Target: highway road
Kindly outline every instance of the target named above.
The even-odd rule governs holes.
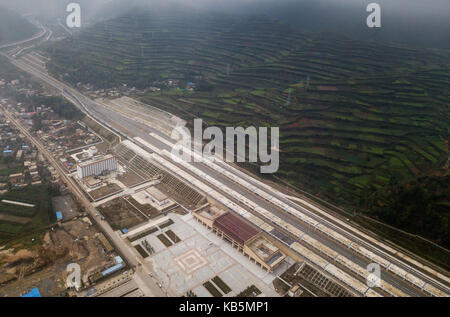
[[[160,138],[166,138],[167,141],[171,141],[158,131],[121,113],[116,113],[98,105],[93,101],[67,85],[55,79],[32,66],[3,54],[15,65],[25,71],[35,76],[61,91],[63,95],[99,122],[132,139],[139,137],[161,150],[165,149],[170,151],[170,146],[165,142],[161,142]],[[325,211],[321,213],[297,204],[288,199],[281,193],[269,188],[256,179],[247,178],[252,185],[275,196],[286,204],[335,230],[347,238],[358,243],[378,255],[419,277],[423,280],[448,293],[448,287],[430,276],[420,271],[418,267],[411,263],[405,263],[405,258],[397,258],[393,250],[380,243],[376,242],[349,225],[343,226],[342,221],[338,221]],[[227,187],[240,193],[259,206],[268,210],[279,217],[352,261],[364,269],[371,262],[320,232],[309,227],[294,217],[288,214],[270,202],[258,196],[202,163],[190,163],[197,168],[219,181]],[[423,291],[388,271],[384,270],[381,277],[387,282],[411,296],[424,296]],[[225,196],[239,204],[236,200],[227,193],[216,187]],[[225,167],[230,171],[235,172],[231,167]],[[158,138],[152,137],[152,133],[158,135]],[[131,258],[130,263],[137,263]],[[112,232],[113,236],[117,236]]]
[[[34,23],[40,30],[39,32],[32,37],[24,40],[18,41],[13,43],[9,43],[1,45],[0,44],[0,49],[3,49],[17,46],[23,44],[33,41],[42,37],[47,33],[47,29],[42,25],[38,23]]]

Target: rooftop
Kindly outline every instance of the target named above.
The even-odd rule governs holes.
[[[286,257],[284,253],[280,251],[278,247],[275,245],[266,237],[261,233],[249,241],[246,242],[246,245],[254,254],[257,257],[267,265],[273,269],[283,262]]]
[[[114,250],[114,249],[110,243],[103,234],[104,233],[100,233],[98,236],[98,238],[101,242],[108,253]]]
[[[247,241],[258,234],[260,232],[247,222],[242,219],[236,215],[230,213],[226,213],[218,217],[214,222],[214,226],[218,228],[228,236],[237,242],[243,245]]]
[[[146,191],[148,194],[152,196],[152,197],[160,202],[161,202],[167,199],[168,197],[168,196],[155,187],[153,186],[148,188],[147,187]]]
[[[114,158],[114,156],[110,154],[104,156],[102,155],[100,155],[92,158],[92,159],[79,164],[80,167],[84,167],[89,165],[103,161]]]
[[[210,206],[212,207],[204,208],[196,212],[199,215],[208,219],[213,220],[219,217],[225,213],[226,213],[225,211],[218,208],[214,206]]]
[[[278,251],[278,248],[275,246],[262,236],[259,236],[248,244],[249,247],[265,262],[275,253]]]

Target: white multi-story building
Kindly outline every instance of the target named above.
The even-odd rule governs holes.
[[[109,154],[101,158],[88,161],[78,164],[77,169],[77,174],[80,179],[87,177],[92,175],[97,176],[101,174],[105,171],[113,171],[117,170],[117,161],[115,157]]]

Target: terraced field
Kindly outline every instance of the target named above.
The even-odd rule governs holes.
[[[157,15],[143,12],[131,13],[88,29],[78,37],[48,48],[53,59],[48,68],[55,74],[65,74],[64,79],[73,83],[88,81],[98,87],[108,87],[124,83],[141,88],[148,87],[154,80],[179,79],[181,83],[192,81],[198,85],[195,93],[182,89],[150,93],[142,100],[186,118],[201,117],[210,125],[224,126],[280,126],[280,169],[277,175],[292,184],[350,210],[363,210],[370,213],[373,204],[377,206],[374,216],[387,221],[378,211],[379,202],[373,202],[373,195],[388,188],[441,170],[441,177],[448,175],[448,168],[442,170],[448,159],[450,56],[448,51],[411,49],[407,47],[352,40],[336,34],[312,34],[300,32],[267,17],[188,14],[175,12]],[[435,217],[432,231],[440,232],[438,237],[423,228],[413,229],[446,245],[450,244],[448,225],[448,203],[439,202],[439,207],[423,217]],[[409,229],[408,223],[400,223],[396,226]]]
[[[155,80],[163,78],[177,78],[199,74],[215,75],[220,72],[226,72],[227,66],[257,65],[268,60],[276,60],[284,54],[279,48],[284,46],[284,50],[293,49],[304,36],[299,33],[293,43],[291,36],[285,36],[291,33],[292,28],[279,24],[267,23],[266,18],[256,17],[234,17],[218,14],[205,15],[197,14],[187,15],[177,11],[165,14],[141,13],[132,13],[100,24],[87,30],[78,37],[60,43],[49,49],[54,60],[49,67],[53,72],[68,73],[66,79],[74,83],[80,81],[85,82],[87,78],[98,86],[108,87],[113,84],[127,82],[138,87],[145,87]],[[274,44],[268,48],[267,43]]]

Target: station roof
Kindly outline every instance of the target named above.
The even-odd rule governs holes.
[[[260,232],[252,226],[250,224],[239,217],[231,213],[226,213],[217,218],[214,222],[214,226],[218,228],[238,243],[243,245],[246,241],[250,239]]]

